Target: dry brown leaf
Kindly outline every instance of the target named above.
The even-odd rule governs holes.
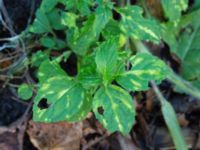
[[[152,15],[161,20],[163,20],[164,16],[163,10],[162,7],[160,0],[146,0],[146,3],[149,10],[151,14]]]
[[[182,127],[187,127],[189,125],[189,121],[186,119],[185,114],[177,114],[177,118],[179,123]]]
[[[150,112],[153,110],[154,104],[155,94],[153,90],[151,89],[147,91],[146,94],[147,99],[146,100],[146,110]]]
[[[6,132],[8,131],[0,133],[0,149],[3,150],[18,150],[18,146],[19,144],[17,138],[17,133],[13,132]]]
[[[11,60],[7,60],[8,58],[9,57],[1,53],[0,54],[0,61],[1,59],[0,65],[0,69],[3,69],[8,67],[12,64]],[[6,59],[5,60],[5,61],[2,60]]]
[[[52,123],[46,124],[48,123],[38,123],[31,121],[30,121],[28,126],[28,130],[27,131],[31,141],[35,147],[36,147],[40,150],[78,150],[80,147],[80,143],[82,136],[82,122],[78,123],[70,123],[64,122]]]

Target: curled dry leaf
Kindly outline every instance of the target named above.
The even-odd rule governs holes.
[[[30,121],[28,126],[28,130],[27,131],[31,141],[35,147],[36,147],[40,150],[47,150],[45,149],[52,150],[79,150],[81,137],[82,137],[82,122],[77,123],[73,123],[61,122],[48,124],[44,123],[38,123],[31,121]]]
[[[185,114],[177,114],[177,118],[179,123],[182,127],[187,127],[189,125],[189,121],[186,119]]]

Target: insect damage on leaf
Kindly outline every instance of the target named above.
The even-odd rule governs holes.
[[[87,116],[88,112],[93,111],[96,117],[103,126],[111,132],[119,131],[124,134],[128,134],[135,122],[135,111],[134,100],[128,92],[142,91],[148,89],[148,83],[153,80],[159,83],[166,77],[167,71],[165,63],[156,57],[149,54],[139,53],[133,55],[133,40],[142,40],[155,43],[159,43],[161,39],[161,26],[156,20],[145,17],[142,8],[136,5],[117,6],[113,1],[109,0],[43,0],[41,5],[38,9],[34,20],[32,24],[29,28],[29,32],[37,38],[41,48],[32,57],[31,66],[37,68],[36,76],[39,80],[36,95],[34,98],[33,113],[33,121],[48,122],[68,121],[72,122],[82,120]],[[116,17],[113,13],[120,15],[120,18],[116,19]]]

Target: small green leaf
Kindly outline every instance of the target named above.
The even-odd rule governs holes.
[[[127,36],[130,36],[136,39],[150,41],[157,43],[161,42],[160,41],[161,32],[160,30],[160,26],[155,20],[151,19],[145,19],[142,15],[143,12],[141,7],[136,6],[126,6],[126,7],[118,9],[119,13],[121,14],[122,18],[120,23],[121,29]]]
[[[109,130],[110,132],[119,131],[125,134],[129,133],[135,121],[135,114],[134,103],[131,97],[128,92],[127,92],[121,88],[114,85],[110,85],[107,87],[103,88],[103,87],[98,90],[94,97],[93,104],[93,110],[97,119],[103,124],[105,128]]]
[[[62,12],[61,16],[61,20],[62,24],[70,28],[74,27],[75,29],[76,27],[76,20],[78,17],[76,14],[68,12]]]
[[[56,44],[54,39],[49,37],[42,37],[40,40],[41,44],[46,47],[49,48],[53,49],[54,48]]]
[[[96,71],[96,67],[94,55],[87,55],[89,56],[84,56],[84,57],[80,63],[81,68],[80,68],[78,72],[79,72],[78,75],[78,79],[83,86],[84,88],[88,89],[96,87],[101,83],[101,79],[99,74]]]
[[[123,87],[128,90],[135,91],[139,91],[146,90],[149,88],[148,83],[149,85],[149,81],[154,80],[159,82],[160,81],[166,78],[168,71],[167,67],[166,67],[164,62],[155,57],[150,54],[144,53],[139,53],[132,57],[130,61],[132,66],[130,70],[123,73],[117,78],[117,82]]]
[[[166,17],[170,19],[170,21],[177,21],[179,20],[181,16],[181,12],[187,9],[188,5],[188,0],[161,0],[162,6],[164,10]]]
[[[106,83],[112,80],[115,75],[117,67],[118,47],[118,42],[115,38],[111,38],[105,42],[101,43],[97,49],[96,48],[96,53],[95,60],[97,67],[97,71],[102,75],[103,79]]]
[[[18,96],[23,100],[29,100],[32,96],[33,93],[32,90],[31,86],[27,84],[23,84],[19,86],[21,87],[18,88]]]
[[[166,123],[171,135],[174,142],[177,150],[188,150],[187,146],[183,138],[183,136],[180,129],[179,124],[177,120],[176,115],[173,108],[172,107],[170,103],[165,100],[166,101],[162,101],[162,112],[165,122]]]

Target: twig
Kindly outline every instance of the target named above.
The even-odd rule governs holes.
[[[4,44],[4,45],[0,47],[0,51],[2,51],[7,48],[15,48],[15,46],[13,45],[8,45]]]
[[[105,134],[102,136],[96,139],[88,144],[84,146],[82,150],[87,150],[98,143],[112,135],[113,134],[108,133],[110,134]]]
[[[8,41],[12,42],[17,41],[20,37],[22,35],[16,35],[16,36],[4,38],[1,38],[0,41]],[[0,15],[0,17],[1,17],[1,16]],[[1,19],[0,18],[0,20],[1,20]]]
[[[2,0],[0,0],[0,4],[2,4],[0,6],[2,13],[4,16],[7,23],[7,26],[9,27],[6,27],[6,24],[2,24],[9,30],[9,31],[11,35],[12,36],[16,36],[17,35],[14,30],[12,24],[12,23],[9,16],[4,4],[4,1]],[[1,22],[3,19],[1,15],[1,17]]]

